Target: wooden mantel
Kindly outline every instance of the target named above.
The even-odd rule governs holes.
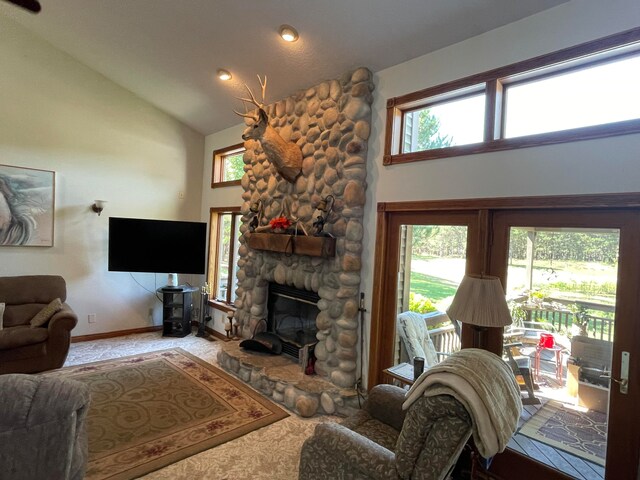
[[[327,258],[335,256],[336,239],[331,237],[321,237],[298,235],[263,233],[254,233],[249,236],[248,245],[253,249],[300,255],[304,255]]]

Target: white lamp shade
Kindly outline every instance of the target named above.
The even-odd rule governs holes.
[[[511,315],[505,298],[505,294],[500,281],[498,277],[466,275],[462,281],[447,312],[449,318],[468,324],[486,327],[503,327],[512,323]]]

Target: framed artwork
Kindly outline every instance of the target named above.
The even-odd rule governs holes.
[[[54,230],[55,172],[51,171],[5,165],[0,164],[0,246],[41,246],[48,247],[53,246]]]

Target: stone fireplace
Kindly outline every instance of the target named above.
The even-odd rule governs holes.
[[[302,172],[293,184],[282,178],[267,158],[258,141],[250,140],[245,141],[242,205],[243,220],[239,251],[235,321],[243,338],[250,338],[269,315],[269,290],[279,286],[313,294],[317,300],[317,314],[315,318],[315,372],[337,391],[354,388],[358,379],[359,306],[361,259],[366,181],[367,145],[370,132],[372,93],[374,88],[371,72],[365,68],[360,68],[335,80],[327,81],[266,107],[270,123],[284,140],[296,143],[303,153]],[[323,231],[335,240],[335,252],[314,255],[298,254],[295,250],[275,251],[250,246],[251,233],[248,224],[252,218],[249,206],[260,200],[265,209],[259,226],[269,225],[270,220],[279,216],[284,204],[309,233],[320,201],[333,196],[332,210],[326,219]],[[319,391],[314,400],[320,400],[326,413],[333,413],[333,400],[344,403],[344,399],[319,398]]]

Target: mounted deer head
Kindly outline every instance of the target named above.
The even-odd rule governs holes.
[[[249,87],[244,84],[251,98],[240,98],[245,106],[245,113],[234,111],[238,116],[249,118],[253,121],[242,136],[243,140],[253,139],[259,141],[269,161],[274,165],[281,176],[289,182],[293,183],[300,174],[302,166],[302,153],[299,147],[294,143],[285,141],[274,128],[269,125],[269,117],[264,107],[267,79],[265,75],[264,81],[257,75],[262,91],[262,103],[258,102]],[[254,104],[256,111],[250,113],[246,111],[246,103]]]

